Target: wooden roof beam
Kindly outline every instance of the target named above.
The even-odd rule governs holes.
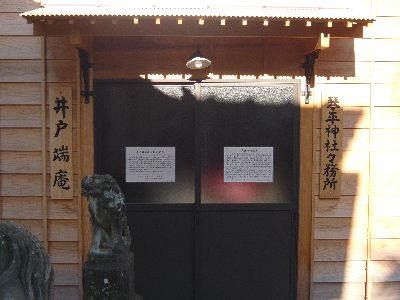
[[[72,46],[76,48],[80,48],[86,50],[90,55],[93,51],[93,40],[91,37],[83,36],[82,35],[80,31],[76,29],[70,31],[69,36],[69,41]]]
[[[330,44],[330,34],[325,35],[324,33],[320,33],[320,35],[318,39],[318,41],[315,47],[315,50],[324,50],[328,48],[329,48]]]
[[[328,34],[332,37],[361,37],[363,33],[363,29],[364,23],[356,22],[351,22],[353,27],[348,27],[347,21],[335,22],[334,26],[329,28],[324,21],[309,20],[313,26],[307,26],[306,20],[272,20],[268,19],[218,18],[181,18],[163,18],[161,23],[161,17],[151,18],[142,18],[136,17],[128,19],[118,19],[118,22],[112,22],[113,18],[92,18],[78,18],[74,19],[64,18],[47,18],[34,24],[34,32],[38,35],[64,35],[73,30],[79,30],[83,36],[166,36],[170,35],[179,36],[196,36],[211,37],[215,36],[248,37],[299,37],[318,38],[321,32]],[[50,20],[54,22],[51,25],[46,22]],[[221,27],[227,29],[221,31]]]

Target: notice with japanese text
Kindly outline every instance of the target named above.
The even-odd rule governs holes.
[[[273,147],[224,147],[224,182],[273,182]]]
[[[126,182],[175,182],[175,147],[126,147]]]

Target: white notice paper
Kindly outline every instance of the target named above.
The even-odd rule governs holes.
[[[126,147],[126,182],[175,182],[175,147]]]
[[[224,147],[224,182],[273,182],[273,147]]]

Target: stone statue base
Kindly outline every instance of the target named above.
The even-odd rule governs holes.
[[[128,254],[129,258],[123,261],[119,260],[114,260],[108,256],[103,258],[95,258],[85,264],[83,268],[83,278],[84,300],[112,300],[116,299],[125,300],[140,300],[141,298],[133,292],[134,290],[133,253]]]

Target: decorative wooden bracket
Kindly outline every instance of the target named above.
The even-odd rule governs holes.
[[[303,65],[302,63],[302,67],[305,71],[306,83],[306,104],[310,103],[309,102],[309,98],[312,94],[310,89],[314,87],[315,83],[315,77],[314,70],[315,60],[318,58],[320,51],[324,50],[328,48],[329,48],[330,42],[330,35],[329,33],[326,37],[323,33],[321,33],[317,43],[314,50],[309,53],[305,55],[305,59]]]
[[[81,96],[85,97],[85,104],[89,104],[89,100],[91,96],[94,96],[94,92],[90,90],[90,86],[89,82],[90,78],[90,69],[93,67],[89,60],[89,56],[87,52],[81,48],[77,48],[79,54],[80,62],[80,68],[82,72],[83,78],[83,80],[84,90],[80,92]]]
[[[326,34],[328,35],[326,36],[322,33],[321,33],[317,43],[315,47],[315,50],[324,50],[328,48],[329,48],[330,44],[330,34]]]

